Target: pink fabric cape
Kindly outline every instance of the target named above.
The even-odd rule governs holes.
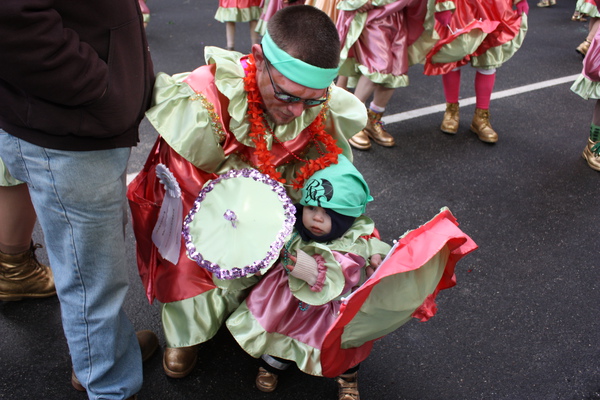
[[[459,229],[455,218],[448,210],[444,210],[429,222],[415,230],[410,232],[401,239],[389,259],[380,266],[376,274],[369,279],[340,306],[340,312],[334,324],[329,329],[322,344],[321,359],[323,375],[327,377],[335,377],[366,359],[371,351],[374,342],[380,338],[369,341],[359,347],[345,349],[341,348],[341,340],[346,325],[358,315],[361,308],[369,296],[374,287],[391,275],[405,273],[419,269],[446,246],[451,253],[443,266],[443,274],[435,289],[417,309],[413,312],[412,316],[424,322],[436,313],[435,299],[439,291],[453,287],[456,283],[456,278],[454,272],[456,264],[461,258],[478,247],[473,240]],[[395,321],[389,321],[390,326],[395,326]]]

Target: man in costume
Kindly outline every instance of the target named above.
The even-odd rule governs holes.
[[[139,270],[149,301],[156,299],[161,302],[161,316],[167,345],[162,366],[169,377],[180,378],[190,373],[197,362],[197,345],[212,338],[230,313],[234,311],[245,297],[247,288],[257,281],[257,277],[220,280],[188,258],[181,237],[183,214],[190,210],[204,183],[232,169],[254,168],[283,183],[292,200],[297,202],[303,182],[315,172],[335,162],[341,152],[351,160],[352,155],[347,139],[366,126],[366,108],[353,95],[331,84],[338,73],[340,45],[336,27],[325,13],[309,5],[284,8],[272,17],[261,45],[254,45],[249,56],[212,47],[206,49],[207,64],[190,73],[157,76],[152,108],[145,114],[160,134],[143,170],[130,185],[128,192],[137,244]],[[236,251],[224,242],[222,251]]]

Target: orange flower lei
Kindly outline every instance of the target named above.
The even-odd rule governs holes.
[[[265,119],[261,96],[256,80],[256,67],[253,55],[249,54],[246,72],[244,79],[244,88],[247,93],[248,103],[248,109],[247,113],[250,124],[250,136],[255,146],[255,153],[258,159],[257,169],[282,183],[287,182],[282,177],[280,172],[276,170],[274,163],[274,157],[267,148],[265,137],[266,133],[270,128]],[[305,163],[298,171],[293,185],[293,189],[301,189],[305,181],[317,171],[337,162],[338,156],[343,150],[337,146],[337,141],[325,131],[325,113],[328,107],[324,106],[322,110],[315,119],[305,130],[309,135],[321,157],[316,159],[304,160],[291,153],[295,158]],[[325,147],[325,152],[321,149],[321,144]],[[271,132],[275,140],[279,141],[272,132]]]

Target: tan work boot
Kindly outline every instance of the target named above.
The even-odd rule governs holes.
[[[16,301],[26,298],[40,298],[52,296],[56,294],[53,275],[51,269],[38,261],[35,255],[35,250],[42,247],[42,245],[32,243],[30,249],[24,252],[12,255],[0,252],[0,300],[7,301]]]
[[[343,374],[337,377],[336,381],[338,385],[338,400],[360,400],[358,388],[358,382],[357,377],[358,371],[350,374]]]
[[[470,130],[476,134],[481,141],[489,143],[494,143],[498,141],[498,136],[491,126],[490,121],[490,115],[489,110],[482,109],[476,108],[470,128]]]
[[[458,130],[459,126],[459,102],[455,103],[446,103],[446,108],[440,128],[441,131],[448,134],[456,134]]]
[[[355,148],[361,150],[367,150],[371,148],[371,142],[368,135],[365,132],[365,130],[361,130],[361,131],[350,138],[349,141],[350,145]]]
[[[597,171],[600,171],[600,142],[594,142],[590,139],[588,139],[588,143],[584,150],[582,155],[583,157],[591,168]]]
[[[270,372],[263,368],[264,367],[259,367],[258,373],[255,380],[255,384],[257,389],[263,392],[272,392],[276,389],[278,381],[278,375]]]
[[[393,137],[383,128],[383,124],[381,120],[383,113],[377,113],[368,108],[368,120],[367,125],[364,130],[365,133],[378,144],[385,147],[391,147],[395,145],[395,141]]]

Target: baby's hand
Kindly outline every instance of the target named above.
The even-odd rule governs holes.
[[[357,9],[357,12],[363,13],[361,12],[367,12],[371,10],[376,7],[372,6],[371,0],[368,0],[364,5]]]
[[[287,268],[290,272],[294,270],[294,267],[297,261],[297,257],[290,254],[288,254],[288,256],[290,263],[286,266]]]
[[[379,254],[373,254],[370,259],[370,263],[365,269],[367,278],[374,274],[377,268],[379,267],[383,260],[381,255]]]

